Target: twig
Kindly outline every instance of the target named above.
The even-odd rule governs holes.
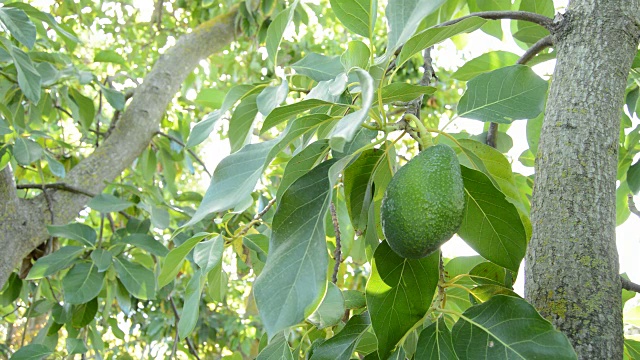
[[[625,277],[620,276],[620,278],[621,284],[623,289],[631,291],[638,293],[640,293],[640,285],[632,282],[630,280],[623,278]]]
[[[633,199],[633,195],[629,193],[628,198],[628,205],[630,212],[639,217],[640,217],[640,210],[638,210]]]
[[[20,184],[16,185],[16,189],[38,189],[42,190],[47,189],[53,189],[62,190],[78,194],[84,195],[88,197],[94,197],[97,195],[88,191],[78,188],[74,186],[63,183],[50,183],[46,184]]]
[[[208,174],[210,178],[212,177],[211,173],[208,171],[203,161],[195,154],[193,150],[189,149],[187,149],[184,143],[179,139],[169,134],[165,133],[161,131],[157,131],[156,134],[167,138],[175,142],[187,150],[198,163],[203,167],[204,171]]]
[[[264,208],[263,210],[256,214],[250,222],[242,228],[242,229],[238,234],[234,236],[234,239],[245,235],[249,230],[251,228],[258,223],[262,221],[262,218],[275,203],[277,198],[273,198]]]
[[[539,14],[523,11],[486,11],[484,12],[477,12],[439,24],[435,27],[442,27],[452,25],[471,17],[479,17],[490,20],[510,19],[513,20],[522,20],[538,24],[551,32],[554,28],[554,24],[553,19]]]
[[[341,261],[342,261],[341,256],[342,258],[341,249],[341,235],[335,206],[334,202],[331,202],[330,207],[331,216],[333,224],[336,242],[336,246],[334,254],[335,263],[332,276],[332,282],[337,285],[337,278]]]
[[[535,57],[538,54],[545,49],[553,45],[553,40],[551,35],[548,35],[537,42],[533,45],[517,60],[516,64],[525,64]],[[492,147],[496,148],[497,142],[498,124],[494,122],[491,122],[487,135],[486,144]]]
[[[198,360],[200,360],[198,353],[194,345],[188,335],[185,339],[185,340],[189,349],[189,352]],[[180,320],[180,317],[177,308],[173,299],[172,296],[169,296],[169,300],[175,317],[176,323],[176,333],[177,331],[177,325]],[[178,340],[176,336],[176,341]]]

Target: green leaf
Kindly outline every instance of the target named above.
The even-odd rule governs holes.
[[[537,153],[541,130],[544,119],[544,110],[537,117],[527,120],[526,130],[527,142],[532,153],[535,156]]]
[[[362,152],[354,162],[345,169],[343,179],[346,204],[351,222],[353,225],[354,229],[362,231],[367,228],[369,207],[373,198],[372,188],[373,184],[373,174],[384,153],[382,149],[372,149]]]
[[[494,186],[489,178],[481,172],[461,166],[461,170],[465,188],[465,202],[464,218],[458,234],[465,242],[486,259],[513,271],[517,272],[526,250],[526,233],[518,212],[514,205],[508,202],[504,194]]]
[[[533,44],[544,37],[549,35],[549,31],[533,22],[518,20],[515,24],[516,31],[512,31],[514,38],[528,44]],[[529,0],[527,1],[521,1],[519,9],[521,11],[525,11],[544,15],[550,18],[554,18],[555,8],[552,0]]]
[[[104,213],[108,213],[121,211],[126,209],[134,205],[134,204],[128,201],[122,199],[111,194],[100,194],[91,199],[87,205],[94,210]]]
[[[346,89],[348,80],[346,73],[340,73],[332,80],[321,81],[314,87],[310,91],[305,98],[306,100],[312,99],[316,99],[331,102],[335,102],[339,101],[341,96]]]
[[[94,58],[94,62],[100,62],[118,64],[124,66],[122,67],[127,67],[127,63],[123,56],[119,54],[113,50],[102,50],[95,54]]]
[[[626,339],[625,337],[624,341],[625,353],[626,357],[625,360],[627,359],[632,360],[636,359],[640,359],[640,342],[630,339]]]
[[[11,360],[42,360],[49,357],[53,352],[47,346],[40,344],[32,344],[34,343],[23,346],[19,349],[11,356]]]
[[[231,152],[236,152],[250,140],[254,122],[258,109],[256,99],[258,95],[252,94],[243,99],[241,102],[236,108],[229,122],[229,128],[228,135],[231,147]]]
[[[154,273],[145,267],[139,264],[130,262],[121,255],[114,258],[114,267],[118,276],[118,278],[127,290],[135,297],[142,300],[151,300],[155,299],[156,285],[155,277]]]
[[[1,136],[13,133],[9,125],[5,120],[4,118],[0,117],[0,136]]]
[[[578,359],[565,335],[554,329],[553,325],[540,316],[536,310],[523,299],[502,295],[496,295],[486,302],[469,309],[462,314],[452,330],[453,342],[456,353],[461,360],[500,359],[548,359],[561,360]]]
[[[64,238],[74,240],[84,244],[90,247],[93,247],[96,241],[97,236],[95,230],[87,225],[78,223],[72,223],[65,225],[47,225],[48,232],[51,236]]]
[[[293,157],[287,164],[277,192],[276,198],[281,198],[284,193],[289,187],[289,186],[315,166],[326,154],[329,148],[328,141],[327,139],[321,139],[309,145]]]
[[[23,285],[23,281],[19,277],[17,273],[12,272],[9,277],[6,283],[0,291],[0,307],[4,307],[8,306],[14,302],[20,295]]]
[[[356,133],[361,127],[362,122],[368,118],[368,113],[373,103],[373,97],[375,89],[373,80],[369,73],[362,69],[356,67],[355,71],[358,77],[360,85],[362,102],[359,110],[350,113],[342,118],[334,127],[330,134],[330,144],[331,148],[339,152],[343,151],[346,143],[352,140]]]
[[[93,299],[86,303],[74,306],[72,312],[72,326],[76,328],[81,328],[87,325],[93,321],[97,312],[98,308],[98,303],[97,297]]]
[[[378,351],[380,358],[386,358],[406,333],[419,321],[423,318],[429,308],[439,277],[439,251],[422,259],[412,260],[402,258],[394,252],[384,240],[377,248],[373,258],[371,275],[366,286],[367,307],[370,313],[372,325],[378,341]]]
[[[390,29],[388,36],[387,55],[393,54],[397,48],[405,43],[414,33],[424,18],[438,9],[447,0],[389,0],[385,12]]]
[[[630,166],[627,172],[627,183],[630,189],[633,194],[637,194],[640,189],[640,161],[637,161],[636,163]]]
[[[213,109],[219,109],[222,105],[225,96],[225,92],[219,89],[215,88],[204,88],[199,91],[194,102],[199,105],[209,107]]]
[[[419,337],[415,355],[415,359],[453,360],[457,360],[458,358],[455,353],[452,341],[451,333],[447,327],[443,317],[441,317],[436,321],[421,331]]]
[[[288,343],[284,337],[283,333],[278,333],[261,352],[257,356],[256,360],[293,360],[294,358]]]
[[[265,119],[259,134],[263,134],[268,130],[277,125],[305,111],[313,109],[321,106],[330,105],[334,105],[334,104],[326,101],[315,99],[308,99],[295,103],[279,107],[270,112],[270,113]]]
[[[44,152],[41,146],[36,142],[32,140],[27,138],[18,137],[15,139],[15,143],[13,147],[13,154],[18,164],[26,166],[38,160],[40,160]]]
[[[0,9],[0,21],[16,40],[26,47],[31,50],[35,44],[36,38],[36,27],[24,11],[16,8],[4,7]]]
[[[362,308],[366,306],[366,300],[365,295],[363,292],[356,290],[344,290],[343,295],[345,302],[345,307],[348,309],[358,309]]]
[[[260,113],[264,116],[268,116],[269,113],[283,102],[285,101],[289,90],[288,83],[284,78],[280,85],[274,86],[270,86],[266,88],[258,95],[256,100],[258,109]]]
[[[112,255],[109,251],[102,249],[96,249],[91,252],[91,258],[97,267],[99,272],[104,272],[110,267],[112,259]]]
[[[15,65],[18,77],[18,85],[23,92],[27,99],[36,104],[39,102],[41,93],[41,78],[28,55],[20,49],[14,46],[6,39],[2,37],[2,41],[13,59],[14,65]]]
[[[101,89],[103,94],[107,101],[114,109],[119,110],[124,110],[125,104],[125,95],[121,92],[114,89],[110,88],[99,82],[98,83]]]
[[[222,259],[224,248],[224,239],[221,234],[212,239],[196,244],[193,255],[195,263],[199,266],[203,273],[207,273],[219,264]]]
[[[92,99],[89,98],[82,94],[74,88],[69,88],[69,95],[70,99],[74,102],[78,109],[78,117],[77,119],[86,131],[90,128],[94,121],[96,111],[95,110],[95,106]]]
[[[278,207],[273,219],[268,258],[262,272],[255,281],[254,294],[257,306],[269,337],[290,326],[297,324],[311,314],[318,306],[326,291],[327,267],[328,263],[324,224],[324,220],[331,198],[332,188],[337,178],[337,172],[343,168],[349,159],[345,161],[328,160],[295,181],[280,198]]]
[[[346,308],[345,305],[345,301],[341,291],[334,283],[328,283],[326,294],[320,305],[312,315],[307,319],[319,329],[322,329],[336,325],[340,322],[345,313]]]
[[[377,14],[377,0],[330,0],[331,8],[338,19],[346,28],[355,33],[367,38],[372,38],[375,26]]]
[[[290,66],[293,69],[299,74],[304,75],[318,82],[332,80],[336,78],[336,76],[345,71],[344,67],[339,56],[327,56],[315,53],[310,53],[303,58]]]
[[[71,355],[76,354],[83,354],[87,352],[88,350],[86,344],[85,344],[83,339],[74,338],[68,337],[66,340],[66,347],[67,353]]]
[[[64,246],[58,250],[37,260],[29,272],[29,273],[25,280],[35,280],[52,275],[70,266],[75,260],[78,257],[85,251],[84,247],[74,246]]]
[[[411,37],[402,48],[396,61],[398,69],[409,59],[414,55],[419,53],[423,50],[452,37],[459,34],[471,32],[476,30],[486,23],[486,20],[478,17],[469,17],[469,18],[448,26],[436,27],[427,29]]]
[[[18,2],[13,2],[4,6],[18,8],[23,10],[31,17],[42,21],[46,23],[60,35],[65,39],[70,42],[67,42],[67,46],[72,49],[73,47],[73,43],[78,43],[79,39],[75,35],[68,31],[62,28],[60,25],[51,14],[40,11],[32,6],[26,3]]]
[[[518,60],[519,56],[513,53],[505,51],[492,51],[475,58],[467,62],[455,72],[452,74],[452,78],[463,81],[467,81],[481,74],[505,67],[515,64]]]
[[[165,257],[169,252],[166,246],[152,236],[147,234],[138,233],[134,233],[123,237],[121,241],[124,243],[130,244],[142,249],[156,256]]]
[[[382,89],[382,103],[401,102],[407,102],[415,99],[422,95],[428,95],[432,94],[436,91],[436,87],[422,86],[399,82],[395,82],[385,86]]]
[[[291,5],[287,7],[277,15],[267,29],[266,46],[268,56],[273,62],[274,66],[278,66],[277,59],[277,53],[285,31],[287,27],[292,20],[294,15],[294,12],[300,0],[295,0]]]
[[[489,72],[478,76],[468,82],[466,91],[458,103],[458,112],[459,116],[488,122],[489,121],[508,124],[515,120],[536,118],[543,110],[545,102],[548,83],[537,75],[529,67],[522,65],[516,65]]]
[[[80,304],[85,303],[98,296],[102,286],[105,273],[98,272],[98,267],[90,263],[85,262],[76,264],[66,275],[62,280],[62,285],[64,292],[64,297],[66,303],[73,304]]]
[[[210,271],[207,276],[207,294],[213,302],[223,302],[226,293],[228,288],[228,276],[222,269],[222,263],[220,262],[217,266]]]
[[[54,175],[60,178],[64,178],[66,175],[66,170],[63,164],[59,162],[53,157],[47,153],[45,151],[44,155],[49,165],[49,169],[53,175]]]
[[[172,282],[178,273],[187,254],[194,248],[199,241],[212,235],[208,233],[198,233],[177,247],[172,249],[167,256],[163,264],[160,274],[157,281],[159,289]]]
[[[347,46],[347,50],[345,50],[341,56],[341,62],[347,72],[354,68],[358,68],[367,69],[369,64],[370,56],[370,50],[368,46],[361,41],[350,41]]]
[[[510,0],[469,0],[468,3],[470,13],[485,11],[507,11],[511,10],[512,5]],[[500,40],[502,40],[503,36],[501,21],[489,21],[480,29],[490,35],[495,37]]]
[[[370,325],[369,313],[365,312],[361,314],[353,316],[339,333],[324,342],[314,350],[313,354],[310,360],[349,360],[355,349],[356,345]]]
[[[185,300],[178,325],[178,334],[180,339],[186,338],[193,330],[197,324],[199,312],[201,295],[206,281],[206,276],[203,276],[202,269],[195,272],[187,285],[184,296]]]

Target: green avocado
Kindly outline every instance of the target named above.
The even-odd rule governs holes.
[[[405,258],[422,258],[432,253],[453,236],[462,223],[465,204],[464,187],[459,163],[455,152],[448,145],[435,145],[424,150],[397,171],[387,187],[383,200],[381,210],[382,229],[389,245],[397,254]]]

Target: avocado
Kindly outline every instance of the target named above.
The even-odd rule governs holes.
[[[383,232],[391,248],[401,257],[414,259],[424,257],[432,253],[453,236],[459,228],[463,219],[465,203],[464,189],[459,162],[453,149],[446,145],[435,145],[424,150],[399,169],[390,182],[385,192],[381,208],[381,216]]]

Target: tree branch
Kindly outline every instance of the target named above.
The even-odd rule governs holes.
[[[212,174],[209,172],[204,163],[195,153],[192,149],[187,149],[185,144],[179,139],[169,134],[165,133],[161,131],[157,131],[156,134],[167,138],[175,142],[187,150],[187,151],[203,168],[210,178],[212,177]]]
[[[620,276],[621,286],[622,284],[622,289],[635,292],[640,294],[640,285],[632,282],[630,280],[623,278],[625,277]]]
[[[90,198],[94,197],[97,195],[92,193],[74,186],[68,185],[64,183],[50,183],[46,184],[19,184],[15,187],[18,189],[37,189],[41,190],[48,189],[53,189],[62,190],[74,193],[83,195]]]
[[[200,360],[197,350],[194,345],[191,339],[188,336],[184,338],[186,342],[190,353],[198,360]],[[169,299],[172,310],[173,311],[176,322],[176,333],[177,335],[177,327],[180,320],[180,317],[176,306],[172,296],[170,296]],[[176,338],[174,341],[178,340],[176,335]]]
[[[336,241],[336,246],[334,254],[335,263],[332,276],[332,281],[335,285],[337,282],[337,278],[341,261],[342,261],[341,256],[342,258],[341,249],[341,235],[335,205],[333,200],[330,205],[330,210]]]
[[[472,13],[468,15],[439,24],[437,27],[442,27],[452,25],[471,17],[479,17],[490,20],[510,19],[511,20],[521,20],[535,23],[545,28],[551,32],[554,28],[554,24],[553,19],[547,17],[539,14],[523,11],[487,11],[485,12],[480,12]]]
[[[245,235],[252,227],[262,221],[262,218],[275,203],[277,198],[273,198],[263,209],[263,210],[256,214],[250,222],[244,226],[238,234],[234,236],[234,238],[238,238]]]
[[[235,22],[238,10],[237,4],[227,13],[214,18],[200,25],[191,32],[180,37],[174,46],[159,58],[140,86],[136,88],[135,95],[110,134],[94,152],[70,170],[64,182],[69,186],[85,189],[89,193],[98,194],[136,159],[148,145],[159,128],[160,121],[165,114],[167,106],[174,97],[184,80],[203,59],[226,48],[235,37],[237,28]],[[0,226],[0,277],[0,288],[4,285],[15,264],[41,243],[48,238],[47,225],[51,222],[46,215],[47,207],[44,196],[40,195],[33,199],[21,202],[24,209],[3,219]],[[63,191],[51,194],[56,223],[64,224],[74,219],[89,200],[84,194]]]
[[[638,210],[633,199],[633,194],[629,194],[628,197],[628,207],[630,211],[630,212],[639,217],[640,217],[640,210]]]

